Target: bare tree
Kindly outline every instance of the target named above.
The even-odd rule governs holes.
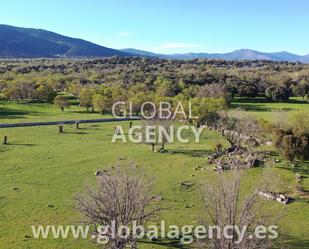
[[[219,230],[220,236],[215,236],[198,242],[198,246],[201,248],[224,249],[254,249],[258,248],[263,249],[269,248],[274,245],[272,240],[268,238],[263,239],[254,237],[250,238],[249,234],[252,234],[258,225],[276,225],[280,216],[265,212],[263,212],[262,205],[258,198],[258,190],[254,191],[242,201],[240,201],[240,181],[241,177],[238,171],[231,176],[225,176],[221,173],[214,183],[206,186],[203,190],[204,209],[206,213],[202,216],[201,223],[205,226],[216,226]],[[247,225],[247,229],[242,240],[240,242],[235,229],[233,228],[237,225],[239,229]],[[226,238],[222,233],[225,226],[234,226],[229,232],[232,238]]]
[[[87,218],[87,222],[97,227],[100,226],[110,226],[114,223],[115,231],[118,231],[119,227],[124,226],[131,227],[133,222],[136,222],[136,226],[143,225],[160,212],[160,208],[153,205],[153,199],[151,193],[151,185],[146,184],[146,180],[133,169],[128,171],[118,168],[112,172],[100,174],[97,177],[97,187],[94,189],[89,186],[87,188],[86,193],[77,195],[76,200],[77,209]],[[125,237],[118,234],[113,235],[111,229],[104,235],[108,236],[108,240],[107,247],[113,249],[119,249],[123,248],[129,244],[136,249],[136,238],[131,234]]]

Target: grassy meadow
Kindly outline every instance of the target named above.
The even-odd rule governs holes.
[[[160,195],[164,199],[158,203],[165,208],[161,216],[169,224],[196,224],[201,204],[200,185],[212,181],[217,173],[213,172],[213,166],[207,163],[207,158],[212,152],[216,144],[221,143],[227,146],[227,141],[214,131],[204,130],[200,144],[194,143],[192,134],[190,137],[192,142],[186,144],[176,143],[166,145],[167,153],[152,153],[149,145],[117,142],[111,145],[111,140],[116,123],[100,123],[96,124],[82,124],[80,129],[76,129],[74,125],[66,125],[62,134],[58,133],[58,128],[54,126],[31,127],[0,129],[0,138],[8,135],[9,145],[0,145],[0,248],[29,249],[78,249],[98,248],[88,240],[76,240],[72,238],[67,240],[49,238],[36,240],[32,238],[31,225],[45,224],[60,225],[80,224],[81,218],[79,214],[74,208],[74,195],[78,192],[83,190],[87,182],[95,183],[95,171],[109,167],[117,162],[124,165],[134,161],[154,183],[154,195]],[[89,119],[102,118],[102,114],[94,113],[89,113],[77,106],[72,106],[63,112],[54,106],[47,104],[25,104],[7,103],[0,105],[0,123]],[[297,198],[295,202],[285,206],[275,202],[267,201],[266,205],[278,212],[284,210],[285,215],[280,224],[280,228],[285,234],[287,244],[292,248],[309,248],[309,201]],[[264,170],[276,172],[279,191],[293,192],[296,186],[295,171],[309,177],[309,162],[303,164],[298,168],[293,168],[281,159],[281,163],[277,163],[271,168],[259,168],[249,169],[245,171],[242,184],[244,192],[248,192],[261,181]],[[298,110],[309,111],[309,104],[295,100],[290,103],[248,102],[244,100],[236,100],[232,106],[232,111],[239,107],[248,110],[252,115],[266,119],[271,119],[273,115],[272,111],[281,109],[293,112]],[[149,243],[140,243],[141,248],[183,248],[177,241],[157,241]],[[187,191],[182,191],[180,184],[184,181],[191,181],[195,184],[193,188]],[[305,178],[303,183],[304,189],[309,190],[309,178]],[[126,131],[129,127],[129,122],[120,123]],[[273,151],[274,157],[279,158],[272,147],[264,148]],[[204,170],[193,170],[199,166]]]

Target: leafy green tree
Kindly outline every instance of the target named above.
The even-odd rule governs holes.
[[[115,86],[112,86],[110,89],[112,93],[112,99],[113,103],[119,102],[122,101],[126,101],[128,97],[127,94],[127,93],[124,88],[125,87],[123,87],[119,85]]]
[[[224,110],[227,108],[227,104],[225,99],[221,98],[196,98],[192,99],[192,109],[193,115],[199,117],[194,121],[198,124],[205,123],[208,119],[209,116],[213,117],[215,113],[219,111]]]
[[[293,130],[291,129],[284,130],[282,129],[275,129],[274,133],[274,137],[273,140],[275,145],[283,155],[285,158],[291,162],[296,158],[303,160],[305,160],[309,159],[309,134],[302,131],[298,129]]]
[[[32,102],[33,101],[37,99],[37,95],[36,86],[34,82],[25,82],[17,81],[19,82],[15,82],[9,85],[10,86],[6,89],[5,94],[8,99],[21,102],[22,101]]]
[[[159,76],[155,82],[156,90],[157,94],[161,96],[170,97],[175,96],[176,92],[176,88],[173,84],[172,81],[162,76]]]
[[[238,93],[240,97],[251,97],[253,98],[258,96],[258,89],[256,85],[252,84],[240,84],[238,87]]]
[[[54,104],[58,106],[61,110],[63,113],[64,109],[65,108],[66,108],[70,106],[70,105],[67,98],[62,95],[59,95],[55,97],[54,100]]]
[[[53,101],[56,95],[55,91],[50,87],[46,85],[40,85],[37,89],[37,96],[39,101],[45,103],[49,103]]]
[[[190,86],[184,89],[181,94],[186,98],[187,98],[187,99],[196,97],[199,92],[200,89],[199,86],[195,85],[191,85],[193,86]]]
[[[293,87],[293,94],[296,96],[300,96],[304,98],[309,94],[309,82],[308,82],[304,80],[300,81],[297,85]]]
[[[94,108],[99,110],[102,114],[104,114],[104,110],[105,112],[110,106],[110,100],[105,96],[101,94],[94,94],[92,98]]]
[[[67,84],[66,91],[71,94],[75,96],[79,96],[81,92],[81,91],[83,88],[83,86],[78,83],[74,83],[76,82]]]
[[[93,91],[91,89],[87,88],[83,88],[80,93],[79,98],[80,106],[82,107],[86,107],[87,111],[89,111],[89,108],[93,106],[93,102],[92,99],[93,95]]]
[[[274,101],[285,101],[289,100],[289,98],[291,94],[291,92],[289,88],[282,86],[269,86],[265,91],[265,96],[269,99],[273,100]]]
[[[220,84],[208,84],[210,85],[205,85],[200,87],[196,96],[196,97],[201,98],[221,98],[225,99],[226,103],[229,104],[231,100],[231,96],[227,89],[224,85]]]

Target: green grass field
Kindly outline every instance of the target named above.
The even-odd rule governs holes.
[[[201,143],[197,144],[193,143],[185,144],[177,143],[166,145],[167,153],[152,153],[150,147],[144,144],[120,143],[110,144],[116,123],[101,123],[97,124],[82,124],[79,130],[69,125],[65,126],[63,134],[58,133],[58,128],[54,126],[0,129],[0,138],[8,136],[10,145],[0,145],[0,249],[55,249],[98,248],[88,240],[58,239],[36,240],[32,238],[25,238],[26,235],[32,235],[30,226],[41,224],[63,225],[80,223],[81,217],[73,207],[75,194],[83,189],[87,182],[95,182],[94,171],[108,167],[118,161],[125,164],[133,161],[143,169],[149,178],[154,180],[154,194],[160,194],[164,199],[160,203],[165,209],[161,218],[166,220],[168,224],[196,224],[197,218],[201,205],[199,184],[203,184],[213,180],[216,173],[212,170],[212,166],[207,164],[206,157],[211,153],[216,143],[228,144],[218,133],[211,131],[204,131]],[[45,104],[26,104],[22,105],[10,103],[11,104],[0,104],[0,123],[12,123],[19,122],[103,118],[100,114],[86,112],[78,107],[72,107],[63,113],[53,106]],[[286,233],[290,248],[309,248],[309,203],[305,200],[298,199],[293,203],[286,206],[272,202],[268,202],[269,207],[278,212],[284,209],[286,213],[279,227]],[[309,104],[301,103],[247,103],[243,101],[233,102],[233,108],[241,107],[260,117],[271,118],[272,114],[271,109],[280,109],[284,108],[289,111],[302,110],[309,111]],[[301,168],[295,169],[279,163],[272,169],[284,183],[280,187],[282,192],[294,190],[296,184],[294,170],[299,171],[304,175],[309,176],[309,163],[304,163]],[[248,191],[260,181],[264,169],[260,168],[246,170],[242,185],[244,191]],[[153,243],[141,243],[141,248],[182,248],[171,240]],[[180,182],[189,180],[196,184],[191,191],[181,191]],[[307,177],[303,184],[308,191],[309,181]],[[122,122],[123,128],[128,129],[128,122]],[[206,170],[193,170],[198,166],[204,167]]]

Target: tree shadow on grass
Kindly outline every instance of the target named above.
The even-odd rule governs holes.
[[[177,149],[175,150],[169,150],[166,152],[173,155],[177,154],[181,154],[190,156],[195,157],[205,157],[210,155],[214,152],[211,150],[189,150]]]
[[[309,247],[309,238],[301,238],[288,235],[287,234],[281,243],[278,243],[278,246],[280,246],[280,248],[285,248],[302,249],[308,249]]]
[[[11,109],[5,108],[0,107],[0,119],[10,119],[25,118],[22,116],[30,114],[30,112],[26,111],[15,110]]]
[[[71,113],[86,114],[90,114],[88,115],[94,114],[92,115],[97,114],[101,114],[97,112],[95,112],[84,110],[73,110],[75,111],[71,111]],[[105,115],[102,115],[102,119],[104,116]]]
[[[163,239],[165,240],[149,241],[139,241],[139,243],[145,244],[149,244],[156,245],[164,247],[173,248],[187,249],[189,248],[188,246],[181,243],[180,240],[174,239],[175,240],[169,239]]]
[[[296,202],[300,202],[304,203],[309,204],[309,192],[308,190],[304,190],[303,193],[304,194],[299,194],[299,196],[296,200]]]
[[[309,168],[305,166],[303,166],[295,167],[295,168],[291,166],[278,166],[277,168],[283,169],[289,171],[294,172],[292,173],[297,173],[303,175],[307,175],[308,177],[309,173]]]
[[[100,130],[100,129],[99,125],[87,125],[87,123],[80,123],[79,126],[80,127],[76,130]],[[85,124],[85,126],[82,125]],[[72,128],[74,128],[73,126]]]
[[[36,144],[32,144],[28,143],[30,144],[26,143],[22,144],[12,143],[10,143],[4,146],[29,146],[27,147],[39,146]]]
[[[264,112],[270,112],[271,110],[272,109],[262,104],[242,104],[232,103],[231,106],[232,109],[240,108],[245,110],[247,111]]]
[[[286,248],[301,249],[305,249],[309,248],[309,239],[305,238],[299,238],[286,235],[282,242],[277,242],[274,248]],[[164,239],[166,240],[150,241],[139,241],[139,243],[144,244],[149,244],[156,245],[164,247],[171,248],[187,249],[191,248],[190,246],[182,244],[179,240],[170,240]]]
[[[69,132],[63,132],[63,134],[70,134],[83,135],[88,134],[90,133],[79,131],[75,131],[77,132],[71,131],[67,131]]]
[[[277,108],[271,108],[266,105],[267,104],[274,104],[278,103],[289,104],[308,104],[308,102],[304,100],[298,100],[292,99],[288,101],[272,101],[266,98],[241,98],[239,99],[234,99],[231,105],[232,109],[240,108],[244,109],[248,111],[263,112],[268,112],[272,110],[273,109],[279,109]],[[294,110],[293,108],[279,108],[284,111],[289,111]]]
[[[295,104],[308,104],[308,102],[304,99],[301,100],[297,99],[291,99],[287,101],[273,101],[264,97],[260,97],[256,98],[237,98],[233,99],[232,103],[266,103],[264,104],[271,103],[278,103]]]
[[[42,113],[34,111],[33,111],[17,110],[10,108],[4,107],[0,107],[0,119],[17,119],[26,118],[23,116],[30,115],[43,115]],[[47,114],[45,113],[43,114],[45,115]]]

